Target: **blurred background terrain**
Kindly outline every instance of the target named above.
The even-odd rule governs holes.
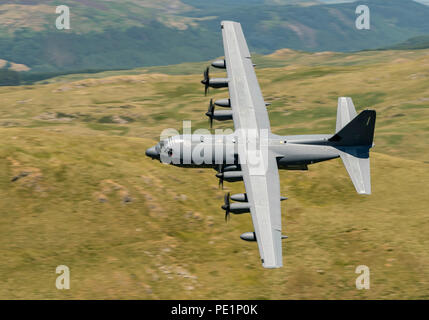
[[[55,11],[58,1],[21,0],[17,1],[1,1],[0,6],[0,58],[20,65],[36,73],[110,69],[126,69],[144,66],[166,65],[184,62],[203,61],[223,54],[219,26],[220,20],[239,20],[246,32],[249,45],[255,53],[267,54],[282,48],[310,51],[351,51],[381,48],[398,44],[411,38],[429,34],[429,6],[410,0],[370,0],[365,2],[321,1],[267,0],[222,0],[218,1],[200,0],[62,0],[61,4],[69,5],[71,14],[71,30],[57,30],[55,26],[57,15]],[[355,11],[358,4],[369,4],[371,12],[371,31],[357,30],[355,26],[356,15]]]

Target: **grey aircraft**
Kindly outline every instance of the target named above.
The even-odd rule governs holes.
[[[256,76],[248,47],[240,23],[224,20],[221,24],[225,57],[212,63],[215,68],[226,69],[227,78],[209,78],[209,68],[205,69],[203,83],[206,95],[209,88],[229,88],[229,98],[210,102],[210,106],[207,114],[211,123],[215,120],[233,120],[235,129],[234,133],[220,135],[204,134],[185,134],[168,137],[146,151],[147,156],[164,162],[183,167],[210,167],[216,170],[220,186],[225,182],[244,181],[246,192],[241,194],[225,195],[225,202],[222,206],[227,220],[230,213],[237,214],[250,213],[255,231],[243,233],[240,239],[257,242],[263,267],[268,268],[278,268],[282,266],[282,239],[288,238],[281,233],[281,201],[287,199],[280,194],[280,185],[278,169],[293,170],[308,170],[308,165],[340,157],[344,164],[358,194],[371,194],[369,151],[373,146],[373,142],[376,114],[375,110],[365,110],[357,114],[351,98],[341,96],[338,100],[336,130],[335,134],[280,136],[271,132],[267,108],[268,104],[264,101]],[[226,109],[215,111],[215,105]]]

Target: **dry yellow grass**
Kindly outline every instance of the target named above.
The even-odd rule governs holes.
[[[357,196],[340,159],[312,166],[308,172],[281,171],[281,190],[290,200],[283,203],[283,229],[289,237],[284,246],[284,268],[277,270],[265,270],[260,265],[256,245],[239,240],[240,233],[252,230],[250,216],[234,216],[226,225],[221,207],[224,191],[239,192],[245,191],[241,183],[227,184],[225,191],[218,190],[213,170],[183,169],[162,165],[143,156],[145,149],[155,143],[163,128],[180,128],[182,119],[193,120],[193,128],[207,127],[206,110],[209,97],[203,97],[198,75],[180,75],[146,74],[32,86],[0,88],[1,107],[0,112],[0,227],[0,298],[31,299],[106,299],[120,298],[143,299],[336,299],[429,298],[429,235],[426,231],[429,226],[428,193],[426,186],[429,180],[428,70],[429,56],[424,54],[403,63],[383,63],[379,56],[376,62],[355,66],[338,65],[329,67],[297,65],[292,68],[269,68],[257,70],[265,98],[273,103],[269,110],[274,132],[287,134],[310,133],[328,133],[334,131],[337,97],[352,95],[358,109],[375,108],[378,115],[372,161],[373,194],[368,197]],[[63,263],[71,268],[71,290],[61,292],[55,288],[55,267]],[[362,264],[369,266],[371,271],[371,290],[361,292],[355,288],[355,267]],[[210,95],[216,98],[226,97],[226,91],[212,91]],[[230,127],[232,123],[222,123],[215,127]]]

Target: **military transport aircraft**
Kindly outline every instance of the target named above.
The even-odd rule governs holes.
[[[205,69],[203,82],[206,95],[209,88],[229,88],[229,98],[210,102],[209,110],[206,114],[211,121],[233,119],[235,130],[232,134],[216,135],[183,134],[164,139],[155,146],[146,150],[146,155],[162,162],[185,167],[212,167],[218,171],[217,176],[222,187],[224,182],[244,181],[246,193],[225,196],[224,210],[226,219],[232,214],[250,213],[255,231],[243,233],[240,238],[247,241],[257,241],[263,268],[278,268],[282,266],[282,239],[287,238],[281,234],[281,201],[287,199],[280,195],[280,185],[278,169],[295,170],[307,170],[310,164],[341,157],[356,190],[360,194],[371,194],[369,152],[373,142],[376,114],[375,110],[364,110],[358,116],[351,98],[343,97],[338,98],[336,134],[281,136],[271,133],[269,118],[266,108],[268,104],[264,100],[256,76],[250,53],[239,22],[223,21],[221,25],[224,47],[225,58],[212,63],[212,67],[226,69],[227,78],[209,78],[209,68]],[[226,108],[226,110],[215,110],[215,105]]]

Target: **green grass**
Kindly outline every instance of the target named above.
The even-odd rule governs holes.
[[[256,244],[240,241],[239,234],[253,229],[249,215],[234,216],[226,225],[221,207],[224,192],[244,192],[243,183],[226,183],[224,191],[218,189],[214,170],[174,168],[149,159],[144,155],[145,149],[155,144],[162,130],[168,128],[182,129],[181,119],[192,120],[193,128],[207,127],[206,111],[209,98],[227,98],[227,90],[213,90],[205,98],[199,85],[201,74],[169,75],[142,71],[126,74],[90,75],[94,78],[55,81],[45,85],[0,88],[0,137],[0,254],[4,263],[0,264],[0,298],[25,299],[383,299],[425,299],[429,291],[429,274],[427,189],[429,145],[428,109],[424,99],[429,96],[428,77],[421,68],[429,62],[428,50],[397,63],[391,51],[365,53],[366,63],[361,54],[337,56],[331,73],[325,57],[296,53],[296,63],[290,63],[289,57],[275,56],[279,63],[294,68],[295,75],[272,83],[272,79],[292,72],[282,67],[257,68],[257,73],[265,99],[273,104],[268,108],[273,132],[282,134],[331,133],[335,127],[337,96],[352,95],[358,112],[365,108],[377,110],[375,142],[371,160],[373,195],[366,197],[357,195],[340,159],[311,166],[308,172],[280,171],[281,193],[290,199],[282,204],[283,230],[290,238],[284,242],[284,268],[277,270],[266,270],[261,267]],[[71,290],[62,292],[55,288],[55,267],[63,263],[71,268]],[[357,291],[355,268],[362,263],[371,269],[371,290]],[[231,122],[215,123],[215,128],[233,127]],[[361,61],[363,68],[348,64],[351,60]],[[411,75],[419,73],[421,78],[409,79]],[[124,118],[128,123],[110,123]],[[29,174],[11,181],[25,171]],[[402,59],[411,53],[401,51]]]

